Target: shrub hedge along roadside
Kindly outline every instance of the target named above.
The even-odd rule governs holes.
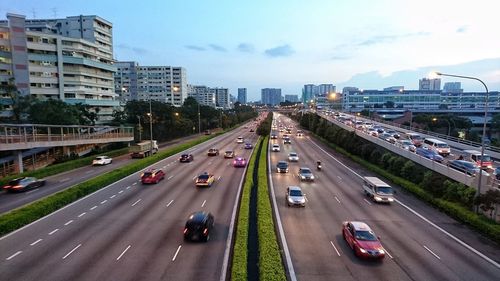
[[[417,164],[410,160],[386,150],[379,146],[359,137],[355,133],[345,130],[314,114],[307,113],[302,116],[292,115],[291,117],[298,121],[302,127],[312,132],[324,143],[362,165],[395,183],[459,221],[465,223],[496,242],[500,244],[500,224],[486,218],[473,212],[475,189],[454,181],[442,175]]]

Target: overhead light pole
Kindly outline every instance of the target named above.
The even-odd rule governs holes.
[[[489,93],[487,85],[480,79],[475,77],[459,75],[442,73],[440,72],[435,72],[434,74],[438,76],[454,77],[457,78],[467,79],[479,81],[484,87],[486,92],[485,98],[484,113],[484,118],[481,142],[480,169],[478,181],[478,187],[477,191],[476,196],[479,196],[481,193],[482,168],[483,165],[484,151],[486,132],[487,119],[488,113],[488,109]],[[479,211],[479,205],[477,205],[476,208],[476,213],[480,212]]]
[[[148,115],[150,120],[150,151],[149,155],[152,156],[153,150],[153,143],[152,120],[152,112],[151,99],[151,95],[149,95],[149,111]]]

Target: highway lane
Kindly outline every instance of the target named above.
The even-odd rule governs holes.
[[[46,178],[46,185],[42,187],[25,192],[15,193],[9,193],[4,191],[0,192],[0,214],[22,206],[44,197],[65,189],[79,183],[115,169],[118,167],[128,164],[137,160],[132,158],[127,154],[113,158],[113,162],[111,164],[104,166],[87,166],[51,176]],[[195,135],[173,140],[160,145],[160,151],[182,142],[189,141],[199,137],[199,135]]]
[[[139,183],[139,173],[123,179],[21,230],[0,239],[0,274],[4,280],[201,280],[220,280],[233,206],[237,200],[237,194],[244,169],[232,167],[232,159],[224,159],[222,154],[216,157],[208,157],[206,153],[209,147],[217,147],[222,151],[233,148],[237,154],[249,158],[250,150],[245,150],[235,141],[238,136],[248,138],[255,143],[257,136],[246,129],[238,129],[187,150],[195,155],[192,163],[178,163],[178,154],[152,165],[166,170],[166,178],[158,184],[144,186]],[[189,214],[199,210],[208,210],[215,215],[215,229],[208,244],[183,242],[182,231]],[[201,189],[194,186],[194,178],[204,171],[213,172],[218,180],[211,188]]]
[[[308,136],[301,139],[293,137],[291,146],[287,145],[279,152],[271,153],[272,169],[278,160],[284,160],[291,150],[297,152],[301,158],[298,163],[290,164],[290,175],[271,173],[278,207],[296,275],[298,280],[330,280],[335,277],[341,280],[495,280],[500,272],[500,269],[459,244],[425,221],[410,212],[400,204],[378,205],[370,201],[363,195],[361,187],[362,181],[356,174],[365,176],[373,175],[347,159],[332,152],[320,144],[314,144]],[[364,261],[356,258],[341,236],[341,223],[346,220],[360,220],[368,223],[381,238],[382,243],[390,255],[382,262]],[[395,197],[400,201],[488,256],[498,261],[498,247],[491,243],[485,242],[483,238],[409,195],[400,191]],[[285,188],[290,185],[299,185],[307,196],[306,208],[288,208],[285,202]],[[314,183],[300,183],[296,175],[300,166],[308,166],[315,171],[315,162],[319,158],[323,163],[323,170],[315,173],[316,179]],[[327,151],[339,160],[339,163],[326,154]],[[340,163],[347,165],[352,168],[343,167]]]

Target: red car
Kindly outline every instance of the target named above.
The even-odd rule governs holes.
[[[233,166],[236,167],[244,167],[246,166],[246,162],[247,162],[245,158],[241,157],[236,157],[234,161],[233,162]]]
[[[342,225],[343,237],[346,241],[348,245],[352,248],[356,256],[363,258],[382,259],[385,257],[385,251],[378,238],[368,225],[366,223],[357,221],[345,221]]]
[[[160,169],[151,169],[146,171],[141,174],[141,182],[144,184],[148,184],[157,183],[165,177],[165,173]]]

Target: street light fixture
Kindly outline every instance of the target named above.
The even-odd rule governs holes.
[[[481,188],[482,170],[484,154],[484,147],[485,143],[484,143],[486,135],[486,123],[487,121],[488,109],[489,93],[487,85],[481,80],[479,78],[468,76],[449,74],[439,72],[435,72],[432,74],[439,76],[453,77],[458,78],[474,80],[479,81],[485,88],[486,92],[484,110],[485,108],[484,114],[484,118],[482,136],[481,140],[480,171],[478,181],[478,187],[477,191],[476,196],[480,195]],[[477,205],[476,208],[476,213],[479,212],[479,205]]]
[[[152,114],[151,99],[151,95],[149,98],[149,113],[146,114],[149,116],[150,122],[150,152],[150,156],[152,156],[153,148],[153,143],[152,120]]]

